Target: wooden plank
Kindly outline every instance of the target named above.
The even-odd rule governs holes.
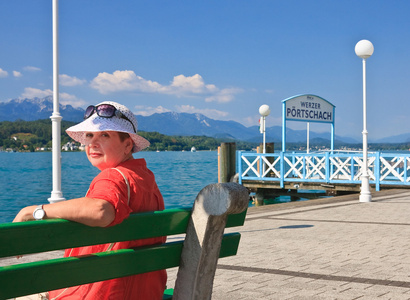
[[[0,224],[0,257],[4,257],[57,250],[83,246],[147,238],[151,237],[166,236],[185,233],[186,229],[191,213],[191,209],[185,208],[179,209],[171,209],[160,211],[133,214],[121,223],[115,226],[103,228],[86,226],[81,224],[60,219]],[[241,226],[243,224],[246,212],[240,214],[228,216],[227,227]]]
[[[174,267],[179,265],[183,241],[154,246],[150,246],[133,249],[126,249],[93,254],[79,257],[71,257],[4,267],[0,267],[0,280],[2,287],[0,291],[0,299],[5,299],[72,286],[93,282],[137,274]],[[224,234],[220,253],[220,257],[236,255],[240,238],[240,233]]]
[[[171,289],[166,289],[164,292],[163,296],[163,300],[168,300],[172,299],[173,295],[174,289],[170,288]]]
[[[245,221],[247,210],[237,214],[232,214],[228,215],[227,222],[225,228],[235,227],[239,226],[243,226]]]
[[[71,248],[89,245],[100,244],[152,237],[177,234],[185,232],[191,211],[190,209],[173,209],[169,210],[141,213],[133,214],[123,222],[115,226],[103,228],[86,226],[82,224],[59,219],[13,223],[0,224],[0,240],[8,246],[6,247],[0,246],[0,257],[22,254],[32,253]]]

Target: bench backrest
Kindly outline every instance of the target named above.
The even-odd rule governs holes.
[[[163,236],[186,234],[185,240],[156,245],[98,253],[87,256],[62,258],[22,264],[0,267],[0,298],[4,299],[87,283],[137,274],[180,266],[175,286],[174,299],[192,299],[200,295],[202,299],[209,299],[212,287],[218,257],[235,255],[239,244],[240,233],[223,234],[224,228],[243,225],[249,198],[246,188],[234,183],[208,185],[197,196],[193,209],[171,209],[160,211],[133,214],[119,225],[107,228],[90,227],[60,219],[0,224],[0,257],[14,256],[91,245]]]

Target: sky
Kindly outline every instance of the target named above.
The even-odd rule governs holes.
[[[59,98],[61,103],[83,108],[107,100],[113,100],[125,105],[138,115],[149,115],[168,111],[198,113],[217,120],[232,120],[247,126],[259,125],[259,107],[264,104],[269,105],[271,112],[266,121],[267,127],[282,125],[282,100],[301,94],[317,95],[335,105],[335,127],[336,135],[361,139],[363,123],[362,59],[356,56],[354,49],[357,42],[365,38],[374,44],[374,54],[366,60],[367,69],[367,128],[369,139],[376,139],[410,132],[408,122],[410,82],[410,1],[350,0],[337,1],[289,0],[210,0],[206,1],[124,0],[59,0]],[[52,34],[52,0],[0,0],[0,103],[19,98],[31,98],[52,95],[53,83]],[[330,124],[310,123],[310,131],[330,132]],[[305,122],[287,122],[287,127],[294,129],[306,128]]]

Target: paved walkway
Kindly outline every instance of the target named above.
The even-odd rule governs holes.
[[[410,299],[410,190],[389,190],[373,194],[373,203],[360,203],[358,194],[325,199],[264,206],[249,209],[244,227],[240,229],[242,235],[238,256],[220,259],[214,283],[213,299],[405,299]],[[171,287],[176,274],[172,269],[169,273]]]
[[[249,208],[244,227],[239,228],[242,236],[237,256],[220,259],[215,278],[213,296],[213,300],[280,299],[410,299],[410,190],[389,190],[374,193],[372,203],[360,203],[357,195],[353,195]],[[168,270],[169,278],[168,287],[173,287],[176,273],[176,268]],[[30,261],[34,257],[27,255],[20,262]],[[6,265],[9,259],[1,259],[0,265]],[[47,256],[61,255],[60,251]]]

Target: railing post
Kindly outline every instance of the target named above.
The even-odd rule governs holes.
[[[284,167],[284,152],[282,151],[280,155],[280,184],[281,188],[284,188],[284,174],[285,176]]]
[[[238,183],[241,184],[242,184],[242,151],[237,151],[236,154],[236,161],[237,163],[236,168],[238,175]]]
[[[329,152],[325,152],[325,179],[328,184],[330,181],[330,156]]]
[[[264,177],[263,174],[264,174],[266,169],[265,167],[266,163],[263,160],[261,155],[260,157],[261,159],[259,164],[258,165],[258,172],[262,175],[258,177]],[[268,142],[270,143],[265,143],[265,154],[274,153],[274,143],[272,142]],[[269,163],[269,164],[273,164],[274,160],[274,157],[264,156],[265,158]],[[263,153],[263,144],[260,144],[257,148],[257,152],[258,154]]]
[[[376,157],[375,161],[374,172],[376,184],[376,191],[380,191],[380,152],[378,152],[380,151],[376,152]]]
[[[355,181],[354,180],[355,170],[355,164],[354,155],[353,152],[350,156],[351,164],[351,182]]]

